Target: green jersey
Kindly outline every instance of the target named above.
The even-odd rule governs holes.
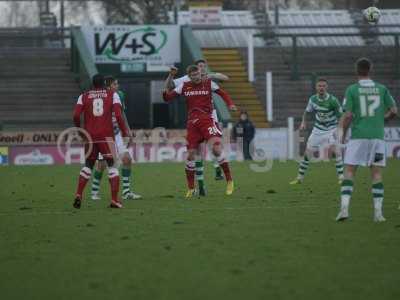
[[[120,99],[122,107],[123,113],[126,112],[125,93],[123,91],[119,90],[118,89],[117,93]],[[115,135],[119,134],[120,130],[116,119],[114,115],[113,115],[112,119],[113,123],[114,133]]]
[[[308,104],[306,108],[306,112],[315,112],[315,121],[313,130],[322,131],[329,131],[335,129],[338,125],[338,121],[342,113],[342,108],[337,98],[332,95],[328,94],[323,98],[320,98],[318,94],[317,94],[310,97]]]
[[[351,139],[384,139],[384,116],[387,110],[395,105],[394,100],[386,87],[369,79],[361,80],[359,82],[348,87],[346,91],[344,103],[344,108],[346,112],[351,112],[353,116],[351,128]]]

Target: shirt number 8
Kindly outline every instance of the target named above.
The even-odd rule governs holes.
[[[93,100],[93,115],[97,117],[102,116],[104,112],[103,103],[103,99],[99,98]]]

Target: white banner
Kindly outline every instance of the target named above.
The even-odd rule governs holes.
[[[190,24],[195,25],[221,25],[222,23],[222,19],[221,15],[222,7],[220,6],[208,6],[200,7],[192,6],[189,8],[190,16]]]
[[[124,25],[118,26],[114,25],[112,26],[86,26],[82,28],[89,49],[96,63],[117,64],[125,65],[130,64],[135,65],[137,70],[141,70],[137,66],[141,64],[146,66],[145,70],[150,71],[168,71],[170,66],[181,61],[180,44],[180,28],[176,25],[150,25],[134,26]]]

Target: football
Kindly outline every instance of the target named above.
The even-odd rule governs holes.
[[[377,24],[379,21],[381,15],[380,10],[376,7],[367,7],[363,12],[365,18],[368,23],[373,24]]]

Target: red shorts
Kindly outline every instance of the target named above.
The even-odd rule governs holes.
[[[104,137],[104,139],[92,140],[94,141],[90,144],[87,143],[85,146],[85,154],[87,159],[92,160],[97,160],[98,158],[99,153],[101,153],[104,158],[105,159],[109,159],[114,157],[115,153],[115,143],[112,139],[108,142]]]
[[[219,127],[217,123],[213,120],[211,116],[207,118],[201,118],[192,120],[188,120],[187,125],[187,149],[197,149],[202,142],[210,140],[211,138],[222,137],[222,132]]]

